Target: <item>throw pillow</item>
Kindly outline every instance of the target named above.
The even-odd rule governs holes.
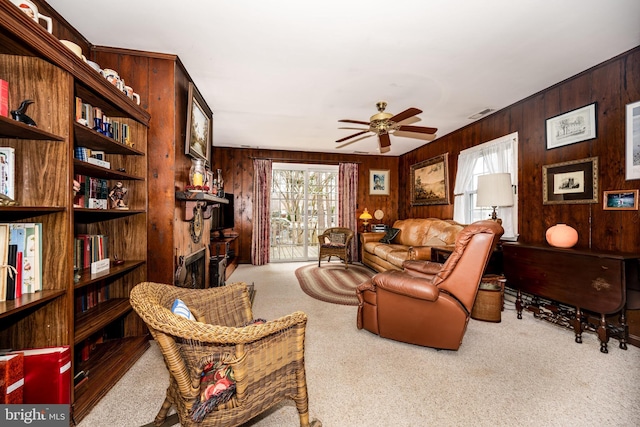
[[[400,231],[400,229],[396,228],[391,228],[386,231],[386,233],[384,237],[379,240],[381,241],[379,242],[388,244],[392,243],[393,239],[397,236]]]
[[[173,304],[171,310],[171,312],[177,315],[185,318],[189,320],[196,320],[195,318],[187,306],[182,300],[178,299],[176,299]]]
[[[210,412],[215,409],[218,405],[226,402],[232,398],[236,391],[236,383],[232,367],[220,360],[216,360],[205,365],[201,374],[200,381],[200,394],[193,406],[190,414],[192,419],[197,422],[201,422],[206,416]]]
[[[346,235],[343,233],[330,233],[330,243],[336,245],[344,245],[346,241]]]

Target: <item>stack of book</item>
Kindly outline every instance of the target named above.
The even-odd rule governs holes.
[[[0,223],[0,267],[0,301],[19,299],[24,294],[34,293],[42,290],[42,223]]]

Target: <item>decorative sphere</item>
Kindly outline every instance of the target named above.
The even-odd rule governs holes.
[[[578,239],[578,234],[576,230],[572,227],[565,224],[558,224],[549,228],[546,232],[546,239],[548,243],[552,246],[562,248],[571,248],[577,243]]]

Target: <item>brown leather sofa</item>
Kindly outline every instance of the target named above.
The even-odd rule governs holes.
[[[378,232],[360,233],[361,245],[361,257],[362,263],[379,272],[390,270],[403,270],[402,263],[409,259],[431,260],[431,247],[453,247],[456,237],[464,226],[452,220],[443,220],[435,218],[414,218],[395,221],[392,227],[400,230],[391,243],[383,243],[379,241],[386,233]]]
[[[356,291],[359,302],[357,321],[358,329],[365,329],[382,337],[413,344],[443,349],[457,350],[461,344],[484,270],[493,251],[503,232],[502,226],[493,221],[486,220],[476,222],[466,227],[458,234],[454,251],[444,264],[427,261],[419,261],[411,260],[404,263],[404,271],[392,270],[377,274],[372,278],[358,286]]]

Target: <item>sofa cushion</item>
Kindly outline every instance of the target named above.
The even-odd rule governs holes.
[[[390,244],[398,234],[401,230],[397,228],[391,228],[386,231],[386,232],[384,237],[380,239],[380,242],[383,243]]]
[[[386,260],[390,263],[396,266],[401,267],[404,262],[405,261],[409,259],[409,251],[407,250],[397,250],[399,251],[394,251],[387,254],[387,256]]]
[[[396,251],[401,251],[408,252],[408,248],[402,245],[388,244],[380,244],[374,248],[374,254],[382,259],[386,260],[389,253]]]

